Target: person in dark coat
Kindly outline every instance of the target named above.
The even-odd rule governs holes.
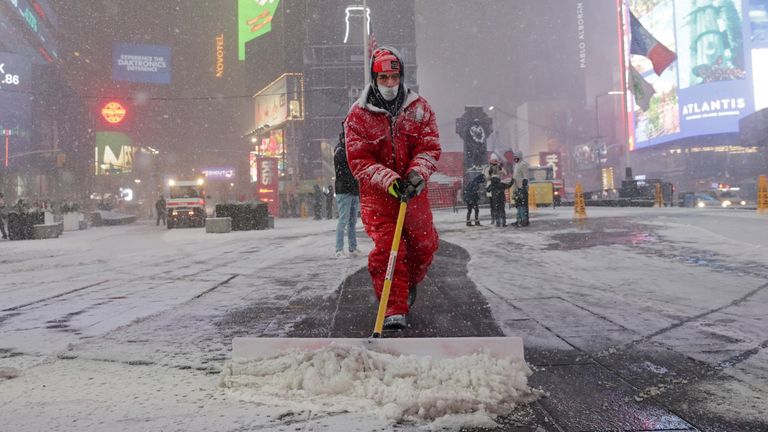
[[[481,174],[479,174],[471,180],[464,188],[463,195],[463,199],[467,207],[466,226],[472,226],[471,217],[472,210],[474,210],[474,226],[480,226],[479,215],[479,198],[478,194],[480,191],[480,185],[485,181],[485,177]]]
[[[487,191],[491,193],[491,204],[495,223],[497,227],[506,226],[505,197],[505,191],[512,185],[502,182],[499,177],[492,177],[490,185],[487,187]]]
[[[166,224],[166,213],[167,215],[166,206],[166,201],[162,195],[161,195],[155,204],[156,214],[157,212],[156,226],[159,226],[161,219],[164,227]]]
[[[313,202],[314,220],[322,220],[323,193],[319,185],[315,183],[314,187],[313,198]]]
[[[333,186],[329,184],[327,188],[326,195],[326,219],[332,219],[334,214],[333,207],[334,199],[335,195]]]
[[[348,234],[348,249],[351,256],[357,255],[356,223],[360,206],[359,195],[359,185],[352,173],[347,162],[346,149],[343,131],[339,137],[339,142],[335,148],[334,153],[335,185],[336,196],[335,197],[339,215],[336,231],[336,257],[342,257],[344,246],[344,233],[346,228]]]
[[[7,239],[8,237],[6,229],[6,221],[7,217],[6,212],[6,206],[3,193],[0,193],[0,231],[2,234],[2,239]]]

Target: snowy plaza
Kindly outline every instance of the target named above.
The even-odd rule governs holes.
[[[445,210],[434,213],[442,245],[411,313],[410,326],[399,336],[522,336],[531,394],[518,393],[515,409],[498,418],[488,406],[472,414],[452,415],[448,407],[433,412],[438,417],[420,421],[408,418],[409,405],[423,403],[417,394],[401,399],[383,393],[368,400],[349,385],[324,386],[314,398],[266,393],[245,385],[222,386],[234,336],[283,337],[367,337],[372,327],[376,307],[364,256],[336,258],[333,253],[335,220],[278,219],[273,230],[208,234],[202,229],[166,230],[148,222],[70,232],[57,239],[0,243],[0,414],[2,431],[58,431],[415,430],[465,427],[469,430],[557,431],[564,430],[676,430],[759,431],[768,427],[767,311],[768,303],[768,219],[750,210],[666,208],[588,208],[588,218],[576,223],[571,208],[537,209],[528,228],[465,227],[461,213]],[[370,251],[371,241],[359,230],[361,251]]]

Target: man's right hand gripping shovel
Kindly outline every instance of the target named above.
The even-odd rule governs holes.
[[[408,200],[412,197],[409,193],[408,188],[404,182],[400,179],[395,179],[388,189],[388,193],[400,201],[400,206],[394,235],[383,288],[372,338],[380,338],[383,330],[383,324],[388,303],[398,250],[402,233]]]

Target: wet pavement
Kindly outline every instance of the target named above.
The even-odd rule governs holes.
[[[509,307],[527,311],[567,311],[562,328],[550,328],[535,318],[522,318],[504,323],[507,330],[535,341],[536,335],[561,338],[562,348],[553,349],[526,343],[526,359],[534,371],[529,384],[546,392],[545,397],[499,420],[499,431],[700,431],[768,431],[768,422],[736,422],[725,419],[710,411],[699,408],[705,395],[696,390],[695,384],[705,379],[709,382],[732,379],[717,369],[647,340],[641,340],[618,350],[604,348],[622,340],[631,340],[631,331],[562,298],[552,297],[524,301]],[[409,315],[409,327],[401,331],[390,333],[388,337],[497,336],[505,334],[493,317],[487,299],[467,276],[467,267],[470,257],[465,249],[441,240],[440,248],[428,276],[420,286],[417,300]],[[371,334],[377,306],[367,269],[362,268],[343,282],[334,295],[321,301],[303,299],[291,304],[281,312],[306,316],[294,325],[289,337],[367,337]],[[617,244],[633,246],[653,243],[658,240],[652,228],[620,219],[603,219],[598,223],[589,220],[577,226],[578,232],[552,233],[548,250],[567,250]],[[569,319],[579,323],[590,322],[603,333],[605,339],[573,345],[561,334],[567,334]],[[535,229],[546,231],[562,229],[562,222],[540,222]]]

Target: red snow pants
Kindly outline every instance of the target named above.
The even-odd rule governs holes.
[[[432,214],[425,189],[421,194],[408,202],[403,231],[395,266],[386,316],[408,313],[409,309],[407,302],[409,287],[419,283],[424,279],[438,247],[439,237],[433,225]],[[400,204],[398,200],[389,196],[385,205],[378,201],[375,205],[365,205],[365,202],[361,203],[361,216],[367,233],[374,243],[374,247],[368,258],[368,267],[377,297],[380,299],[385,279]]]

